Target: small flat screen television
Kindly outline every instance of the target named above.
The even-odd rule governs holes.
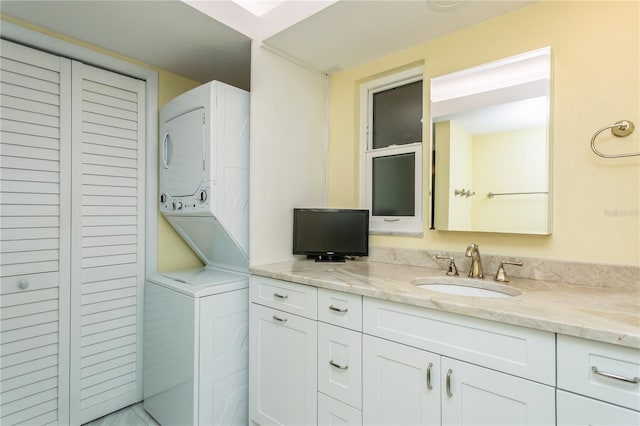
[[[309,258],[314,258],[318,261],[332,261],[343,262],[347,256],[368,256],[369,216],[369,211],[359,209],[295,208],[293,224],[293,255],[305,255]]]

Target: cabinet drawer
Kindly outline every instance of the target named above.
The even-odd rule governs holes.
[[[581,425],[604,426],[612,425],[629,426],[636,426],[640,424],[640,413],[635,411],[624,408],[589,398],[558,390],[557,393],[557,426]]]
[[[362,391],[362,337],[361,333],[323,323],[318,323],[318,390],[356,408],[361,409]]]
[[[608,344],[570,336],[558,335],[557,349],[558,363],[558,388],[563,389],[609,402],[636,410],[640,410],[640,350],[631,348]]]
[[[263,305],[271,307],[287,312],[306,317],[310,319],[317,319],[317,289],[314,287],[302,285],[274,279],[252,275],[251,278],[251,301]]]
[[[318,426],[331,426],[335,425],[358,426],[362,426],[362,415],[361,411],[334,399],[321,393],[318,393]]]
[[[369,298],[363,298],[363,329],[365,333],[441,354],[447,356],[550,385],[555,387],[555,337],[553,333],[505,324],[412,306]]]
[[[362,331],[362,296],[353,294],[319,288],[318,291],[318,320],[357,331]]]

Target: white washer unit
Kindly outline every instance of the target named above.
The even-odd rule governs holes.
[[[214,80],[182,94],[165,105],[160,111],[160,211],[206,265],[202,268],[147,276],[145,287],[144,354],[144,408],[162,425],[248,425],[248,237],[249,93]]]

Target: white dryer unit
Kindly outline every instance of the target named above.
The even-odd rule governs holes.
[[[204,268],[148,276],[145,285],[144,351],[144,407],[161,425],[246,425],[248,421],[248,264],[249,142],[249,92],[215,81],[188,91],[167,103],[160,111],[160,211],[205,264]]]
[[[161,137],[159,178],[160,210],[171,224],[207,265],[224,267],[242,271],[248,271],[249,157],[249,93],[217,81],[213,81],[189,91],[172,100],[160,110],[160,133]]]

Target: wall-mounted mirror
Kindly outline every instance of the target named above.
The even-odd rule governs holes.
[[[551,49],[548,47],[431,79],[431,110],[433,159],[432,202],[432,225],[435,229],[444,230],[536,234],[551,234],[550,156],[550,101]]]

